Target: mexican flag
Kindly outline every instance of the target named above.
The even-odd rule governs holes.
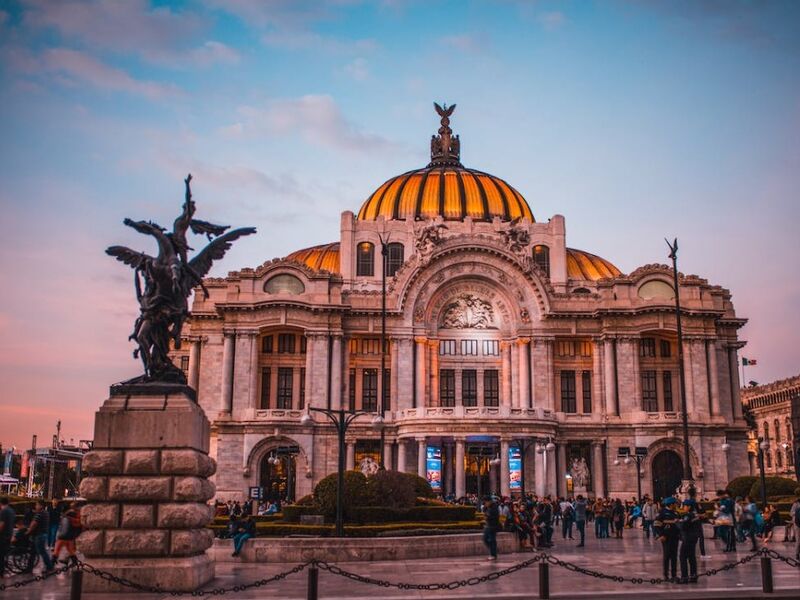
[[[756,366],[757,364],[757,360],[755,359],[750,359],[743,357],[742,358],[742,365],[745,366]]]

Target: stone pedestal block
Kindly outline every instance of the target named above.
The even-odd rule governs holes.
[[[182,386],[159,386],[150,396],[138,388],[126,394],[126,385],[113,387],[111,396],[96,413],[94,447],[83,460],[87,474],[81,485],[81,492],[89,502],[84,511],[84,532],[77,542],[88,563],[97,568],[146,587],[156,587],[166,591],[195,591],[214,578],[214,562],[205,553],[213,541],[210,530],[204,529],[212,517],[212,508],[205,503],[214,496],[214,485],[206,479],[215,472],[216,465],[208,455],[209,423],[202,410]],[[89,574],[83,582],[86,592],[127,592],[132,590]]]

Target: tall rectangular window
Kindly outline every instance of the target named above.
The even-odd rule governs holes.
[[[658,412],[658,405],[656,383],[656,372],[653,370],[644,370],[641,375],[642,393],[642,404],[644,412]]]
[[[393,276],[401,267],[404,261],[404,246],[400,243],[391,243],[386,246],[387,255],[386,256],[386,273],[387,277]]]
[[[439,340],[439,355],[456,355],[456,340],[449,339]]]
[[[262,338],[262,353],[273,353],[273,335],[267,335]]]
[[[461,340],[461,355],[470,356],[477,356],[478,352],[478,340]]]
[[[307,352],[307,339],[305,335],[301,335],[300,338],[300,353],[302,354],[306,354]]]
[[[278,353],[287,353],[291,354],[295,353],[295,334],[278,334]]]
[[[484,370],[484,406],[491,407],[495,407],[499,406],[499,375],[497,370]]]
[[[384,369],[382,392],[383,396],[383,404],[386,410],[390,410],[391,404],[391,369]]]
[[[271,370],[269,367],[261,368],[261,386],[260,405],[260,409],[269,409],[271,385]]]
[[[650,357],[654,358],[656,355],[656,349],[655,338],[642,338],[640,341],[640,357]]]
[[[293,369],[290,367],[279,367],[278,372],[277,409],[291,409],[293,386]]]
[[[451,407],[455,406],[455,371],[452,369],[442,369],[439,371],[440,391],[440,402],[442,407]]]
[[[180,359],[180,368],[182,371],[187,372],[189,368],[189,356],[181,356]]]
[[[362,372],[362,410],[369,411],[377,411],[378,374],[377,369],[364,369]]]
[[[374,245],[369,242],[362,242],[357,245],[357,276],[373,276],[374,272]]]
[[[671,355],[671,343],[667,340],[660,340],[660,356],[663,358],[669,358]]]
[[[592,412],[592,401],[591,378],[591,371],[585,370],[582,373],[582,396],[583,412],[588,414]]]
[[[576,402],[576,384],[575,371],[570,370],[560,371],[561,389],[561,411],[567,413],[577,413]]]
[[[301,410],[305,408],[305,397],[306,385],[305,378],[306,368],[300,368],[300,377],[299,400],[299,409]]]
[[[664,407],[664,411],[669,412],[674,411],[673,401],[672,380],[672,373],[669,371],[664,371],[662,376],[663,378],[663,389]]]
[[[483,354],[486,356],[499,356],[499,340],[483,340]]]
[[[477,406],[477,371],[473,369],[466,369],[462,371],[462,402],[463,406],[468,406],[472,407]]]
[[[350,369],[349,374],[349,385],[348,396],[349,410],[354,411],[356,410],[356,369]]]

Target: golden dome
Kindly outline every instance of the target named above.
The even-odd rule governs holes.
[[[621,271],[609,261],[587,252],[570,248],[567,248],[567,265],[569,278],[595,281],[604,278],[620,275]],[[291,260],[304,264],[314,271],[324,270],[334,273],[340,272],[340,246],[338,242],[314,246],[296,251],[287,256],[285,260]]]
[[[403,220],[410,216],[414,219],[430,219],[440,216],[446,220],[462,220],[467,216],[480,221],[491,221],[495,216],[506,222],[523,216],[534,222],[530,207],[520,193],[503,180],[487,173],[459,166],[435,165],[426,168],[408,172],[390,179],[378,188],[363,204],[358,214],[358,220],[375,220],[380,214],[387,219]]]
[[[621,275],[621,271],[614,265],[605,259],[590,253],[578,249],[567,248],[567,266],[569,278],[596,281],[603,278],[609,278]]]
[[[431,161],[426,168],[410,171],[390,179],[378,188],[364,203],[358,213],[358,220],[376,220],[378,216],[394,220],[403,220],[408,217],[425,220],[440,217],[446,220],[463,220],[468,216],[477,221],[490,221],[497,216],[505,222],[526,216],[532,223],[535,219],[524,197],[504,180],[481,171],[465,168],[460,162],[460,141],[458,135],[453,136],[449,124],[449,118],[456,106],[442,107],[434,103],[441,120],[441,127],[431,140]]]
[[[334,242],[315,246],[299,250],[287,255],[286,260],[292,260],[304,264],[315,271],[325,270],[334,273],[338,273],[340,269],[340,243]]]

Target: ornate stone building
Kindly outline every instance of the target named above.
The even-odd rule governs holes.
[[[205,281],[211,297],[195,296],[185,349],[176,354],[212,423],[212,453],[218,461],[217,490],[219,498],[244,497],[251,487],[263,486],[268,494],[305,495],[319,479],[336,470],[337,445],[334,427],[319,413],[310,427],[300,424],[308,406],[375,411],[385,402],[384,446],[369,414],[359,417],[348,431],[346,461],[350,469],[383,459],[386,467],[426,475],[443,493],[459,495],[492,489],[504,494],[526,492],[634,495],[637,489],[635,462],[617,460],[621,449],[647,449],[641,475],[643,493],[668,494],[680,483],[682,465],[680,399],[671,267],[647,264],[626,275],[605,259],[567,246],[565,219],[560,215],[537,222],[526,199],[505,180],[461,165],[459,139],[449,128],[450,109],[437,107],[443,121],[438,135],[431,137],[431,163],[388,180],[364,201],[358,213],[342,212],[338,241],[297,251],[286,257]],[[696,276],[680,276],[692,472],[701,490],[713,490],[748,469],[746,432],[739,396],[737,331],[746,321],[736,316],[729,291]],[[386,368],[381,379],[382,273],[386,273]]]
[[[800,407],[800,375],[766,384],[748,387],[741,390],[742,403],[751,413],[756,425],[756,430],[750,430],[748,440],[748,453],[752,474],[758,474],[757,456],[759,439],[768,442],[769,447],[764,453],[765,475],[796,478],[795,459],[795,429],[792,421],[800,422],[800,414],[796,414]]]

